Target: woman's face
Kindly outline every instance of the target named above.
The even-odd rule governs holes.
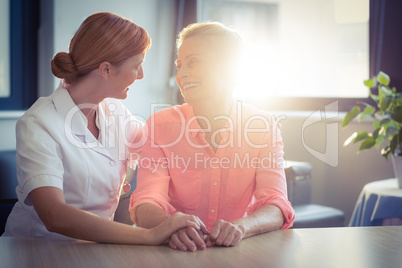
[[[113,73],[111,78],[112,86],[108,90],[108,97],[113,98],[119,99],[123,99],[127,98],[127,94],[131,85],[138,79],[142,79],[144,76],[142,65],[145,59],[145,52],[134,56],[126,60],[120,65],[113,68]]]
[[[186,102],[190,104],[199,101],[206,100],[219,99],[225,91],[226,86],[225,83],[225,79],[222,74],[224,73],[216,48],[217,44],[212,38],[207,38],[195,36],[184,40],[178,51],[178,57],[176,62],[177,70],[176,81]]]

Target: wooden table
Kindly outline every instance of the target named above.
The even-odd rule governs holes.
[[[24,238],[0,237],[0,267],[145,267],[245,267],[249,268],[260,267],[323,267],[327,268],[336,267],[368,268],[373,267],[402,267],[402,226],[374,227],[355,227],[281,230],[245,239],[238,246],[231,248],[217,247],[195,252],[182,252],[173,250],[165,246],[143,246],[121,245],[61,241],[30,237]]]

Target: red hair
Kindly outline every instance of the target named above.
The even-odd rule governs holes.
[[[71,84],[81,77],[98,68],[101,63],[106,61],[112,64],[117,65],[127,59],[139,54],[144,53],[151,47],[151,39],[146,30],[129,20],[115,14],[106,12],[100,12],[89,16],[81,25],[71,40],[69,46],[69,53],[64,52],[60,52],[55,55],[51,62],[52,73],[57,77],[64,79],[66,83]]]

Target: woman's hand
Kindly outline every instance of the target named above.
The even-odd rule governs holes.
[[[157,226],[149,230],[150,234],[149,235],[150,240],[150,244],[154,245],[158,245],[164,242],[174,233],[180,229],[188,227],[193,228],[198,231],[202,232],[204,234],[209,234],[203,222],[197,217],[193,215],[184,214],[180,212],[176,212],[176,213],[169,217],[163,222]]]
[[[209,234],[206,239],[206,243],[207,247],[211,247],[215,245],[220,246],[235,246],[245,237],[245,233],[240,226],[234,223],[223,221],[225,220],[217,220],[214,224]]]

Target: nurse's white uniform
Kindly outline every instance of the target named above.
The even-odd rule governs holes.
[[[16,189],[18,200],[8,219],[3,236],[53,236],[61,238],[67,238],[48,231],[38,216],[29,197],[29,193],[36,188],[47,186],[60,188],[64,193],[67,204],[92,213],[106,219],[112,220],[119,201],[120,192],[126,175],[127,166],[134,167],[142,144],[143,123],[135,119],[119,100],[106,99],[98,105],[96,122],[99,129],[99,139],[95,138],[87,128],[87,119],[81,111],[85,106],[77,107],[66,89],[61,86],[49,97],[41,98],[18,120],[16,128],[17,144],[17,175],[19,184]]]

